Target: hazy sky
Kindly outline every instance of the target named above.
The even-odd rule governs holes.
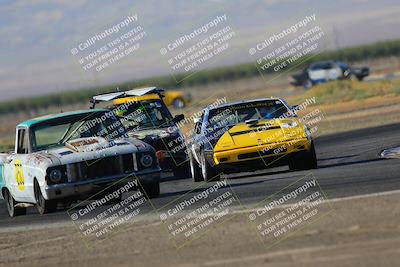
[[[98,85],[119,81],[124,81],[164,74],[169,74],[171,70],[166,60],[158,51],[184,33],[188,33],[209,21],[217,15],[226,14],[228,19],[227,23],[235,32],[235,37],[232,41],[228,56],[217,57],[204,67],[251,61],[248,49],[272,32],[280,30],[308,14],[315,13],[319,23],[332,41],[330,49],[337,45],[346,46],[388,39],[400,38],[400,6],[398,0],[369,1],[365,0],[274,0],[256,1],[208,0],[204,1],[192,0],[175,0],[165,1],[159,0],[131,1],[78,0],[0,0],[0,101],[18,97]],[[83,41],[123,20],[130,14],[137,14],[139,23],[147,34],[140,45],[140,49],[133,54],[125,57],[105,70],[98,73],[83,71],[76,56],[71,55],[71,49]]]

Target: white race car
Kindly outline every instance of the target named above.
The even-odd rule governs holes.
[[[341,61],[320,61],[313,63],[302,71],[297,73],[293,74],[291,80],[291,84],[295,86],[302,86],[307,89],[308,89],[317,84],[325,83],[334,80],[338,80],[345,79],[354,80],[356,79],[360,81],[369,75],[369,67],[357,67],[351,66]]]
[[[36,205],[40,214],[56,211],[58,204],[65,206],[75,201],[84,199],[96,193],[109,188],[116,183],[133,184],[132,188],[140,188],[150,198],[159,196],[160,191],[159,180],[161,171],[153,148],[144,142],[127,137],[125,129],[117,117],[110,110],[100,109],[92,109],[51,115],[26,121],[17,126],[16,133],[15,151],[5,154],[0,154],[0,198],[5,198],[8,211],[11,217],[26,214],[26,207]]]

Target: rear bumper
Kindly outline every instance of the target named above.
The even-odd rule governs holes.
[[[302,138],[283,142],[259,145],[250,147],[240,148],[218,152],[214,152],[212,160],[215,167],[219,167],[219,165],[224,165],[242,163],[246,164],[248,162],[255,161],[259,160],[264,161],[269,158],[273,159],[282,157],[289,154],[307,150],[310,150],[311,141],[306,138]]]
[[[125,175],[111,176],[98,179],[94,179],[70,183],[51,185],[46,186],[43,194],[45,199],[50,200],[55,199],[70,198],[81,199],[86,198],[92,194],[102,190],[106,188],[112,184],[119,181],[125,183],[133,182],[146,183],[159,182],[160,178],[160,168],[154,168],[156,169],[151,169],[134,173],[130,175]]]

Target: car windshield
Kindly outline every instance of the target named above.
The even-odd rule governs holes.
[[[210,111],[209,118],[209,127],[223,127],[240,123],[245,122],[249,120],[272,119],[278,118],[288,113],[288,110],[284,104],[279,100],[270,100],[266,101],[262,101],[252,102],[234,105],[216,109]]]
[[[326,62],[317,62],[310,65],[310,70],[327,70],[333,68],[334,64],[333,62],[328,61]]]
[[[102,111],[100,112],[93,112],[67,116],[63,117],[46,120],[46,121],[32,127],[31,133],[32,147],[33,151],[38,151],[56,147],[63,146],[68,142],[73,140],[82,138],[101,137],[105,138],[108,140],[119,138],[126,136],[126,131],[118,118],[116,118],[112,112]]]
[[[171,126],[172,120],[172,116],[166,107],[165,107],[160,100],[152,100],[146,101],[135,102],[127,104],[122,104],[114,108],[114,112],[119,115],[121,121],[125,127],[129,130],[135,130],[162,127],[166,127]]]
[[[336,63],[340,68],[345,69],[343,70],[349,69],[349,65],[348,64],[341,61],[337,61]]]

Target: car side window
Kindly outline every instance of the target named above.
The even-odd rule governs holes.
[[[204,118],[204,113],[203,111],[201,116],[195,124],[194,129],[195,134],[201,134],[203,120]]]
[[[200,134],[201,130],[201,123],[199,122],[195,124],[194,130],[196,134]]]
[[[27,130],[25,129],[18,129],[18,137],[17,150],[17,154],[27,154],[28,152],[28,137]]]
[[[334,68],[334,64],[332,63],[327,63],[324,67],[325,70],[329,70]]]

